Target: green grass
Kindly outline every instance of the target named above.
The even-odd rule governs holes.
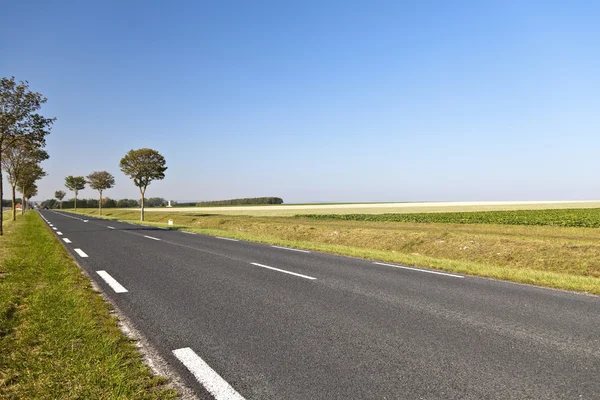
[[[213,235],[319,251],[443,270],[595,294],[600,294],[600,229],[575,227],[487,224],[471,224],[359,221],[328,219],[215,215],[179,212],[169,213],[147,213],[145,224],[184,230]],[[137,212],[113,209],[105,209],[105,217],[139,223],[139,216]],[[98,210],[78,210],[96,216]],[[173,226],[166,225],[169,218],[175,222]]]
[[[317,220],[369,221],[370,222],[404,222],[427,223],[474,224],[532,225],[541,225],[567,227],[577,227],[600,228],[600,208],[590,208],[588,209],[563,209],[541,210],[496,211],[474,212],[428,213],[396,214],[391,213],[377,214],[318,214],[296,215],[296,218],[303,218]]]
[[[5,236],[0,238],[0,399],[163,399],[176,398],[176,392],[166,387],[164,379],[153,376],[149,368],[143,363],[134,343],[119,330],[116,319],[110,315],[110,307],[91,286],[89,279],[85,276],[34,211],[30,211],[16,221],[5,224]]]

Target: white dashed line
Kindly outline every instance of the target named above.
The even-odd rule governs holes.
[[[67,238],[63,238],[63,241],[66,243],[73,243]]]
[[[80,249],[76,248],[78,249],[74,249],[74,250],[77,254],[83,258],[85,258],[90,257],[87,254]]]
[[[162,240],[161,239],[145,235],[144,236],[144,237],[150,239],[158,241]]]
[[[59,235],[62,236],[64,234],[62,232],[58,231],[56,232],[58,236]]]
[[[279,246],[272,245],[271,247],[279,249],[281,249],[293,251],[305,253],[310,253],[310,251],[298,249],[292,248],[283,247]]]
[[[411,267],[395,265],[391,264],[382,263],[378,262],[374,262],[374,264],[391,267],[404,269],[421,272],[434,274],[448,276],[458,278],[464,278],[463,276],[452,274],[434,271],[415,268]]]
[[[231,238],[223,237],[214,237],[217,239],[232,241],[236,241],[235,242],[239,241],[239,240]]]
[[[52,229],[56,231],[58,229],[56,227],[52,227]]]
[[[117,293],[125,293],[129,291],[126,289],[109,274],[106,271],[102,270],[100,271],[96,271],[98,275],[100,275],[105,282]]]
[[[190,348],[173,349],[173,353],[196,378],[216,400],[246,400],[201,358]]]
[[[257,263],[250,263],[253,265],[264,268],[269,269],[288,274],[304,278],[306,279],[315,280],[316,278],[289,271],[284,270],[272,267]]]
[[[108,229],[115,229],[115,228],[111,226],[107,226]]]
[[[195,232],[181,231],[182,233],[195,235],[196,233]]]

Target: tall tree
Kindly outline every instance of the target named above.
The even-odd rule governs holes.
[[[29,82],[25,81],[16,82],[14,77],[9,78],[3,77],[0,81],[0,200],[3,196],[2,173],[2,157],[5,151],[19,141],[24,140],[41,148],[45,146],[45,138],[50,132],[54,118],[46,118],[36,113],[47,100],[40,93],[29,91]],[[0,212],[0,235],[2,235],[2,225],[3,213]]]
[[[135,185],[139,188],[141,196],[141,213],[140,215],[141,221],[144,221],[144,205],[145,193],[148,185],[154,180],[160,180],[164,179],[167,168],[165,159],[158,151],[147,148],[142,148],[137,150],[131,150],[120,160],[120,168],[122,172],[133,180]]]
[[[86,181],[83,176],[67,176],[65,179],[65,187],[71,191],[73,191],[75,196],[75,200],[74,207],[76,211],[77,205],[77,196],[79,191],[85,189]]]
[[[16,221],[16,188],[28,168],[31,168],[31,164],[36,164],[49,158],[47,153],[44,150],[40,149],[38,144],[32,143],[25,139],[16,142],[10,147],[6,149],[2,158],[2,165],[8,176],[8,180],[11,186],[12,202],[12,218]],[[23,212],[23,204],[21,209]]]
[[[18,183],[18,188],[22,195],[22,200],[21,215],[25,211],[27,195],[29,195],[29,199],[30,198],[37,193],[37,185],[34,183],[38,180],[47,175],[43,169],[38,164],[34,163],[28,163],[24,169]]]
[[[99,215],[102,215],[102,195],[103,191],[111,188],[115,185],[115,180],[113,175],[106,171],[95,171],[87,176],[87,182],[93,190],[99,190]]]
[[[66,194],[64,191],[60,190],[56,191],[55,192],[55,197],[60,203],[60,209],[62,209],[62,202]]]

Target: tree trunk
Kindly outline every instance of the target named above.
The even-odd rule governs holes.
[[[75,212],[77,208],[77,192],[75,192],[75,196],[74,207]]]
[[[99,215],[102,215],[102,191],[99,191],[100,195],[99,208]]]
[[[144,221],[144,204],[145,206],[144,192],[141,192],[141,221]]]
[[[25,198],[25,194],[23,193],[22,193],[22,202],[21,215],[24,215],[25,207],[27,206],[27,202]]]
[[[16,221],[16,192],[15,185],[12,185],[12,220],[15,221]]]
[[[60,206],[59,206],[62,211],[63,202],[62,199],[60,202]]]

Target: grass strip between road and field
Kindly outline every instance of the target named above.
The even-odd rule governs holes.
[[[464,224],[328,220],[323,221],[305,218],[230,216],[178,212],[166,213],[147,213],[143,224],[210,235],[295,248],[318,251],[379,261],[441,270],[449,272],[486,277],[522,283],[600,295],[600,230],[580,227],[526,226],[487,224]],[[139,213],[133,210],[105,210],[104,218],[115,219],[139,224]],[[76,210],[85,215],[98,216],[97,209]],[[175,226],[166,224],[169,219],[174,220]]]
[[[15,221],[5,224],[5,235],[0,238],[0,398],[15,399],[162,399],[177,398],[177,393],[166,386],[165,379],[154,376],[148,366],[144,364],[134,342],[119,330],[116,317],[111,316],[111,307],[92,287],[90,282],[35,212],[30,211]]]

